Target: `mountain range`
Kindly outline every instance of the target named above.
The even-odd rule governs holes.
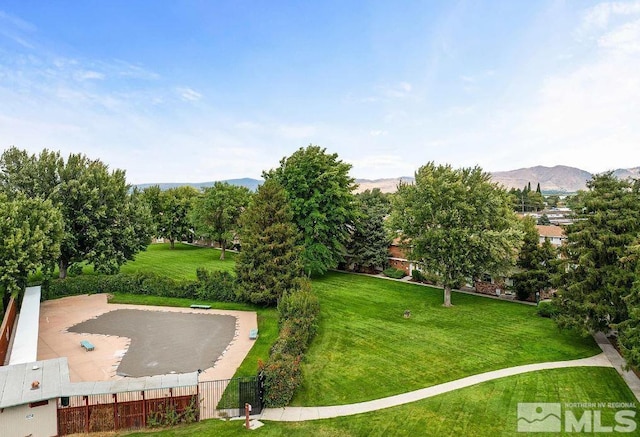
[[[507,171],[495,172],[491,173],[492,180],[497,183],[507,188],[523,188],[530,183],[534,190],[539,182],[542,193],[546,194],[557,193],[572,193],[586,188],[586,182],[592,178],[593,174],[577,168],[559,165],[551,167],[538,166]],[[406,176],[396,178],[374,179],[355,179],[358,185],[357,192],[361,192],[367,189],[379,188],[383,192],[395,192],[399,182],[412,183],[415,178]],[[157,185],[163,190],[185,185],[192,186],[196,188],[212,187],[215,181],[198,183],[176,183],[144,184],[136,185],[140,190],[150,186]],[[246,178],[230,179],[222,181],[234,185],[245,186],[254,192],[263,181],[258,179]],[[640,167],[624,169],[618,169],[613,172],[617,178],[640,178]]]

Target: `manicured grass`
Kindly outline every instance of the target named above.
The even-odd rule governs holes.
[[[575,359],[598,354],[600,350],[591,338],[583,339],[572,333],[558,330],[553,321],[536,315],[535,307],[458,293],[453,294],[453,308],[442,307],[442,290],[408,283],[334,272],[313,281],[313,289],[320,299],[321,311],[319,331],[303,361],[304,381],[291,404],[301,406],[346,404],[385,397],[492,370],[537,362]],[[411,318],[402,317],[405,310],[411,310]]]
[[[249,353],[241,365],[236,371],[233,377],[250,376],[256,376],[258,368],[258,361],[266,362],[269,355],[269,349],[275,341],[278,335],[278,316],[276,308],[265,308],[248,304],[194,300],[188,299],[116,293],[108,302],[113,303],[182,307],[188,307],[192,304],[198,304],[209,305],[214,309],[249,311],[255,311],[257,314],[259,335]]]
[[[196,279],[196,271],[200,266],[210,270],[220,270],[233,272],[235,265],[235,252],[225,251],[225,261],[220,260],[220,250],[212,248],[200,247],[179,243],[175,243],[175,247],[172,251],[168,242],[163,244],[152,244],[144,251],[137,254],[134,261],[130,261],[121,267],[121,273],[132,273],[141,271],[157,273],[176,279]]]
[[[265,426],[254,431],[245,431],[242,421],[229,421],[211,420],[158,432],[127,434],[131,436],[199,436],[203,435],[230,436],[242,435],[271,436],[316,436],[320,437],[349,436],[464,436],[473,437],[524,436],[529,434],[517,432],[517,403],[522,402],[546,402],[561,403],[565,412],[568,403],[637,403],[636,399],[614,369],[585,367],[539,371],[495,380],[409,404],[359,415],[314,421],[290,423],[266,422]],[[606,426],[613,426],[616,409],[603,409],[601,423]],[[582,416],[583,408],[570,408],[578,418]],[[552,435],[576,435],[572,433]],[[550,435],[537,433],[532,435]]]

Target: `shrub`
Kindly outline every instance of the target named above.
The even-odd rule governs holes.
[[[294,394],[296,389],[302,381],[302,377],[300,367],[301,356],[296,356],[287,354],[277,353],[271,356],[268,362],[262,370],[264,378],[264,406],[274,408],[283,407],[289,404]]]
[[[280,331],[278,339],[271,348],[269,360],[263,368],[265,380],[265,405],[269,407],[281,407],[287,405],[293,396],[295,390],[302,381],[300,370],[300,363],[306,350],[317,330],[317,321],[320,311],[318,298],[312,293],[309,282],[305,281],[301,289],[286,293],[279,301],[278,306]]]
[[[544,317],[555,318],[559,314],[559,310],[555,301],[553,300],[541,300],[538,304],[537,312],[539,316]]]
[[[402,270],[394,268],[390,267],[392,268],[385,269],[383,272],[384,275],[391,278],[396,279],[400,279],[406,276],[405,272]]]
[[[316,320],[320,311],[319,299],[310,290],[306,289],[297,292],[285,294],[280,300],[278,304],[279,322],[281,326],[284,321],[292,321],[299,326],[304,326],[314,335],[317,329]]]
[[[165,297],[175,297],[194,298],[196,294],[196,284],[192,281],[178,281],[152,273],[137,273],[135,274],[100,275],[84,275],[53,280],[44,284],[44,290],[43,294],[46,299],[84,294],[105,293],[126,293],[146,295],[155,295]]]
[[[65,279],[56,279],[44,284],[43,294],[45,299],[51,299],[59,297],[87,294],[102,293],[102,286],[100,276],[93,275],[83,276],[69,277]]]
[[[424,282],[426,279],[425,275],[419,270],[415,269],[411,271],[411,273],[412,279],[417,282]]]
[[[234,275],[229,272],[223,271],[215,271],[211,272],[203,268],[197,268],[197,298],[204,300],[211,300],[229,302],[233,302],[238,300],[235,290],[236,288],[236,279]]]

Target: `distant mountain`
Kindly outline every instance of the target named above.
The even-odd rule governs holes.
[[[529,168],[523,168],[511,171],[497,172],[492,173],[492,180],[497,183],[507,188],[523,188],[530,182],[534,190],[539,182],[541,190],[545,192],[574,192],[586,188],[586,182],[592,178],[592,174],[586,171],[572,167],[558,165],[553,167],[536,166]]]
[[[400,182],[404,182],[413,183],[414,179],[415,178],[411,177],[404,176],[397,178],[377,179],[373,180],[365,179],[356,179],[355,181],[358,186],[356,190],[357,193],[363,192],[367,190],[367,189],[371,190],[375,188],[379,188],[383,193],[391,193],[396,191],[397,187]]]
[[[216,181],[209,181],[211,182],[191,183],[148,183],[135,185],[141,190],[152,186],[158,185],[162,191],[181,186],[190,186],[199,189],[210,187],[214,185]],[[242,186],[246,187],[252,191],[256,191],[259,185],[264,181],[250,178],[242,178],[240,179],[230,179],[219,181],[222,182],[226,182],[232,185]]]
[[[636,168],[624,169],[618,169],[614,171],[614,175],[619,178],[621,179],[632,178],[640,178],[640,167],[634,167]]]
[[[586,182],[591,179],[593,175],[586,171],[572,167],[559,165],[552,167],[538,166],[508,171],[491,173],[493,181],[507,188],[522,188],[530,182],[533,190],[540,182],[541,192],[546,193],[572,193],[586,188]],[[395,192],[400,182],[411,183],[415,181],[413,177],[404,176],[396,178],[374,179],[356,179],[355,181],[358,185],[356,192],[362,192],[368,189],[378,188],[383,192],[388,193]],[[201,183],[177,183],[143,184],[136,185],[141,189],[158,184],[162,190],[185,185],[192,186],[199,189],[212,186],[215,182],[203,182]],[[230,179],[222,181],[234,185],[244,186],[255,192],[263,180],[247,178],[241,179]],[[640,178],[640,167],[625,169],[618,169],[613,172],[617,178]]]
[[[539,182],[543,193],[572,193],[586,188],[586,182],[591,179],[593,175],[586,171],[572,167],[559,165],[552,167],[538,166],[508,171],[490,173],[493,181],[507,188],[522,188],[530,183],[534,190]],[[414,177],[402,177],[400,178],[376,179],[377,180],[359,179],[355,182],[359,184],[357,192],[361,192],[367,189],[379,188],[384,192],[395,192],[398,184],[401,180],[410,183],[414,181]],[[640,167],[625,169],[618,169],[613,172],[617,178],[640,178]]]

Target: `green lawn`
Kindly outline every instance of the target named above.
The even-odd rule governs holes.
[[[600,353],[594,342],[557,329],[551,320],[538,317],[534,307],[457,293],[453,294],[454,308],[442,308],[442,290],[407,283],[335,272],[313,281],[313,289],[320,299],[321,311],[319,331],[303,361],[304,383],[294,399],[294,404],[308,406],[352,403],[401,393],[491,370],[536,362],[581,358]],[[516,415],[517,402],[634,402],[633,395],[613,369],[599,368],[574,368],[536,372],[488,382],[411,404],[356,416],[300,423],[269,423],[252,434],[270,436],[368,436],[372,435],[495,436],[526,435],[517,432]],[[234,267],[233,254],[224,262],[219,261],[219,251],[182,245],[171,251],[167,245],[152,245],[134,261],[123,267],[124,272],[153,271],[177,278],[194,278],[196,267],[230,270]],[[236,376],[254,375],[258,359],[265,361],[277,333],[277,311],[245,305],[202,301],[217,308],[254,310],[258,312],[260,336]],[[237,435],[243,432],[242,422],[212,420],[151,434],[186,436],[215,435]],[[189,306],[193,300],[117,294],[112,301],[152,305]],[[603,423],[612,422],[613,411],[603,413]],[[411,310],[412,318],[404,319],[403,312]]]
[[[174,279],[196,279],[196,271],[200,266],[210,270],[220,270],[233,272],[235,265],[235,252],[225,251],[225,261],[220,260],[220,249],[198,247],[180,243],[175,243],[175,248],[171,251],[169,242],[162,244],[151,244],[146,251],[138,253],[134,261],[130,261],[121,267],[121,273],[132,273],[140,271],[157,273],[168,276]]]
[[[401,406],[359,415],[315,421],[291,423],[266,422],[262,428],[254,431],[244,430],[242,421],[229,421],[211,420],[163,431],[127,434],[131,436],[199,436],[214,435],[223,437],[240,435],[271,436],[310,436],[327,437],[350,436],[430,436],[444,437],[451,436],[483,437],[541,435],[551,435],[547,433],[526,434],[517,432],[517,403],[522,402],[560,402],[564,412],[567,403],[591,403],[608,402],[636,403],[636,399],[613,368],[570,368],[535,372],[499,379]],[[601,423],[606,426],[613,426],[616,409],[603,409]],[[579,418],[584,410],[580,408],[570,408]],[[552,435],[577,435],[574,433]]]
[[[553,321],[536,315],[535,307],[458,293],[453,294],[453,308],[443,308],[441,290],[408,283],[334,272],[313,281],[313,288],[321,303],[320,328],[303,362],[304,382],[294,398],[292,405],[333,405],[359,402],[389,396],[488,371],[530,363],[581,358],[598,354],[600,350],[591,338],[583,339],[572,333],[558,330]],[[408,308],[412,318],[404,319],[403,314]]]

